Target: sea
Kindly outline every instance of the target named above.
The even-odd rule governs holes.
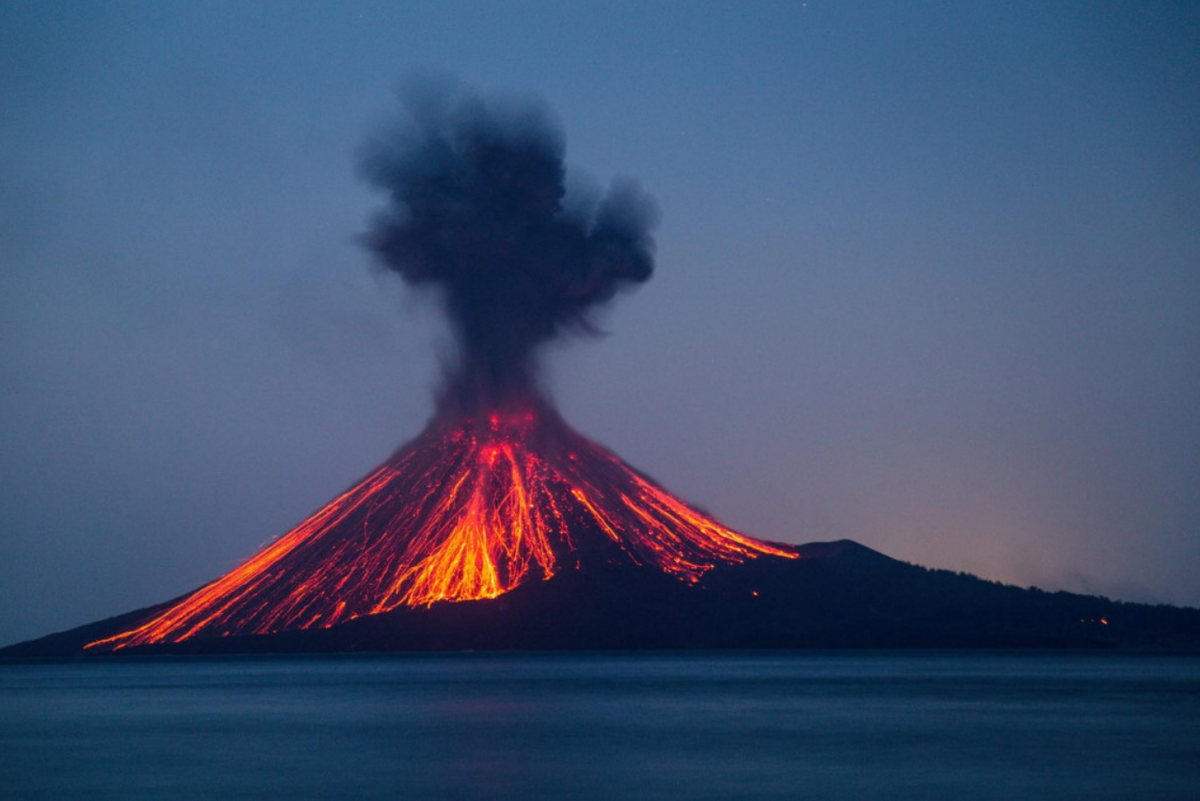
[[[0,664],[0,797],[8,799],[571,799],[1026,798],[1200,799],[1200,656],[1059,652],[807,652],[491,654],[116,659]]]

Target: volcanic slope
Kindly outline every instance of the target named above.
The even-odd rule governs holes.
[[[694,584],[716,566],[767,557],[790,560],[797,556],[793,548],[743,536],[676,498],[611,453],[570,429],[548,405],[532,403],[487,415],[435,420],[422,435],[291,531],[275,540],[234,570],[126,628],[90,642],[86,649],[96,652],[204,638],[265,634],[323,627],[407,607],[495,598],[523,584],[601,563],[651,567],[679,582]]]

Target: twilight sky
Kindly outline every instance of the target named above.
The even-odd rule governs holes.
[[[381,199],[354,173],[357,148],[397,106],[395,87],[414,71],[446,71],[481,89],[540,95],[566,128],[568,163],[598,181],[634,175],[661,205],[657,276],[604,315],[608,337],[553,349],[549,380],[568,420],[683,496],[747,533],[791,543],[850,538],[900,559],[1025,585],[1100,593],[1124,599],[1200,605],[1200,29],[1200,6],[1187,2],[742,2],[62,3],[0,3],[0,645],[167,600],[225,572],[369,470],[425,424],[447,331],[437,314],[377,270],[355,240]]]

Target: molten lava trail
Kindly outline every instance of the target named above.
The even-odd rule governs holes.
[[[541,408],[488,416],[437,420],[420,436],[369,475],[235,569],[158,612],[131,630],[88,644],[89,649],[110,650],[203,637],[258,634],[331,625],[399,608],[497,597],[529,579],[549,579],[559,571],[579,568],[590,554],[602,552],[694,582],[718,563],[734,563],[765,555],[795,559],[793,550],[741,535],[677,499],[603,448],[570,429],[551,409]]]

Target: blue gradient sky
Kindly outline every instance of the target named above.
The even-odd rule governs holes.
[[[0,7],[0,643],[34,636],[174,597],[227,570],[371,468],[424,425],[446,332],[435,313],[374,272],[355,239],[378,200],[354,175],[355,148],[395,106],[395,86],[414,70],[445,70],[480,88],[541,95],[566,127],[568,161],[601,182],[617,174],[637,176],[663,207],[657,277],[606,314],[607,338],[554,348],[549,377],[567,419],[676,491],[750,534],[794,543],[849,537],[898,558],[1017,583],[1200,606],[1200,86],[1200,7],[1193,3],[797,3],[8,3]]]

